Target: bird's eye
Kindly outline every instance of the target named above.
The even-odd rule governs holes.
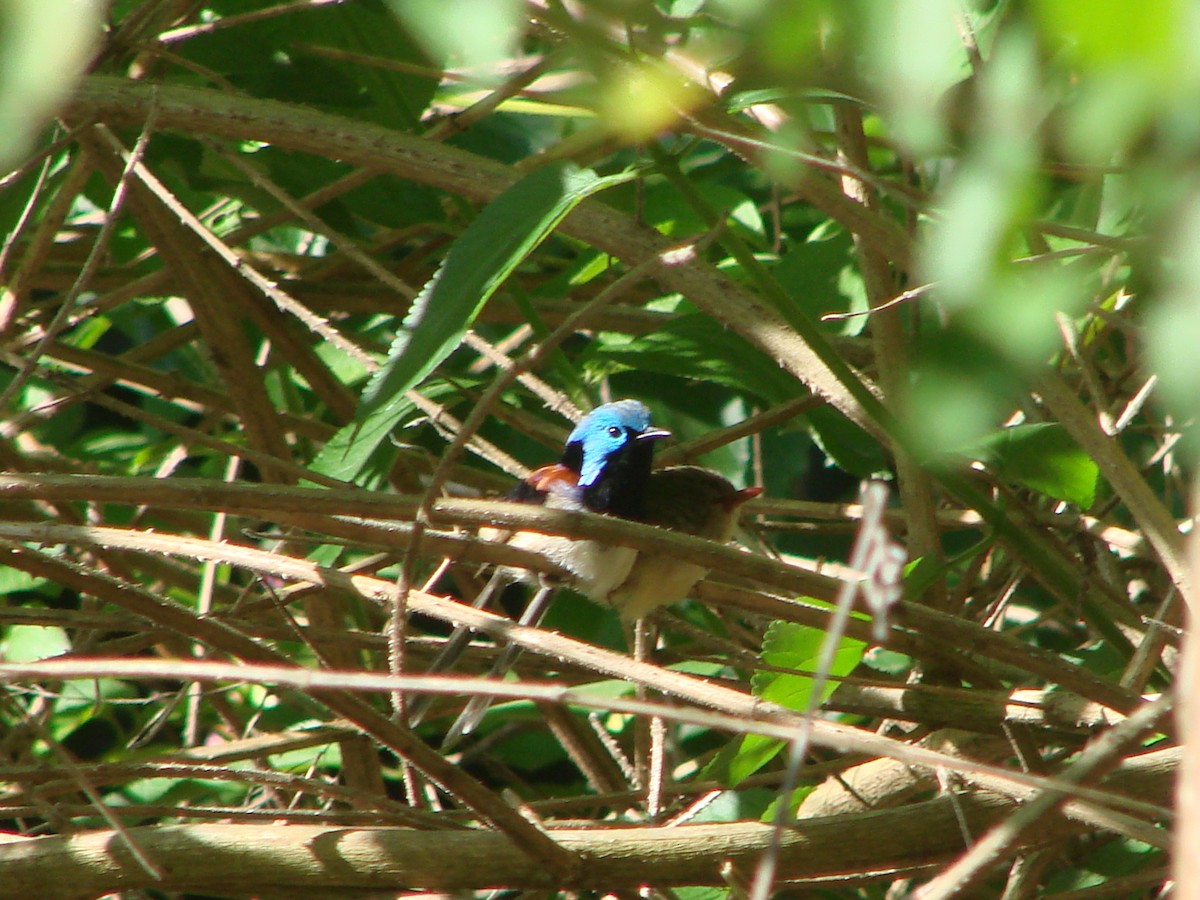
[[[621,436],[622,432],[620,428],[616,426],[610,426],[608,429],[609,436],[613,438],[617,438]]]

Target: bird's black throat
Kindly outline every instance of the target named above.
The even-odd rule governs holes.
[[[589,510],[630,519],[643,519],[645,510],[644,500],[651,469],[654,446],[653,440],[641,440],[631,434],[627,442],[607,457],[599,475],[592,484],[583,488],[582,495],[583,503]],[[574,442],[566,446],[561,464],[575,472],[581,472],[583,463],[583,442]]]

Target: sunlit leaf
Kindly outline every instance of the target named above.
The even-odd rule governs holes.
[[[1001,479],[1018,484],[1074,504],[1082,509],[1089,509],[1095,498],[1099,467],[1073,440],[1062,426],[1056,423],[1034,423],[1002,429],[991,436],[971,455],[989,464]]]
[[[813,677],[818,665],[824,634],[821,630],[777,620],[768,628],[763,643],[762,660],[766,668],[755,672],[751,684],[756,696],[798,711],[805,711],[808,707],[815,683]],[[767,764],[786,746],[785,741],[752,734],[742,738],[734,755],[728,762],[727,775],[730,784],[735,785]],[[838,685],[838,678],[847,675],[861,662],[867,643],[849,637],[843,637],[836,652],[822,691],[821,700],[827,698]]]
[[[82,72],[100,36],[101,18],[105,4],[96,0],[76,0],[68,5],[44,0],[8,0],[0,8],[0,166],[9,163],[27,150],[34,136],[51,117],[56,104]]]

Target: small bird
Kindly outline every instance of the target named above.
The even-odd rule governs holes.
[[[648,417],[641,431],[633,430],[632,446],[628,441],[602,458],[606,461],[591,482],[594,492],[578,488],[586,475],[573,480],[575,459],[585,460],[598,443],[588,444],[587,437],[600,429],[615,443],[619,436],[609,431],[608,410],[595,421],[583,420],[569,439],[563,463],[536,469],[508,498],[568,508],[589,508],[588,499],[603,498],[601,511],[613,511],[614,504],[627,518],[724,543],[732,538],[741,505],[763,492],[758,486],[739,490],[717,472],[695,466],[674,466],[644,474],[651,457],[635,442],[665,435],[648,427]],[[508,542],[543,552],[575,576],[574,586],[595,602],[617,609],[628,627],[654,609],[683,600],[708,571],[705,567],[669,556],[649,554],[561,537],[518,531]],[[443,749],[450,748],[477,727],[490,705],[488,697],[474,697],[445,734]],[[549,605],[550,590],[544,583],[521,617],[522,625],[536,625]],[[519,648],[511,644],[494,663],[488,677],[500,677],[519,656]],[[529,578],[526,570],[511,570],[510,579]]]
[[[650,426],[650,410],[639,401],[628,399],[603,404],[582,418],[569,435],[560,462],[537,468],[516,485],[505,499],[573,511],[585,510],[633,519],[642,518],[655,442],[671,432]],[[611,592],[627,577],[638,554],[632,548],[607,546],[598,542],[526,531],[480,528],[480,536],[539,553],[570,574],[569,585],[594,601],[604,603]],[[552,584],[542,576],[522,568],[500,567],[493,579],[476,600],[476,605],[485,604],[490,590],[500,584],[521,581],[533,582],[541,586],[520,617],[520,625],[539,623],[553,595]],[[489,704],[484,698],[474,698],[446,735],[446,746],[474,728]],[[457,627],[429,671],[444,671],[452,665],[469,640],[469,630]],[[499,677],[514,662],[519,649],[511,644],[494,663],[490,677]],[[429,697],[410,710],[410,725],[420,721],[429,707]]]
[[[732,538],[742,504],[760,495],[763,488],[755,487],[739,489],[718,473],[698,466],[673,466],[654,471],[647,482],[643,498],[641,521],[678,532],[724,543]],[[655,609],[685,599],[691,590],[707,573],[706,567],[668,556],[641,552],[625,579],[607,597],[608,604],[617,609],[624,620],[640,619]]]
[[[651,426],[649,409],[637,400],[621,400],[600,405],[581,420],[570,433],[560,462],[535,469],[509,493],[507,499],[573,511],[587,510],[642,521],[655,442],[671,433]],[[637,554],[632,548],[606,546],[594,541],[522,531],[506,532],[495,529],[481,529],[481,537],[505,539],[511,545],[540,553],[571,574],[571,586],[591,599],[603,603],[630,572]],[[509,580],[534,580],[527,570],[504,567],[500,572]]]

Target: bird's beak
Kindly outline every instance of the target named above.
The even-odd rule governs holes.
[[[661,439],[671,436],[671,431],[659,428],[649,428],[636,436],[637,440]]]
[[[766,488],[756,486],[752,486],[737,491],[728,497],[722,500],[721,503],[728,512],[732,513],[743,504],[763,494]]]

